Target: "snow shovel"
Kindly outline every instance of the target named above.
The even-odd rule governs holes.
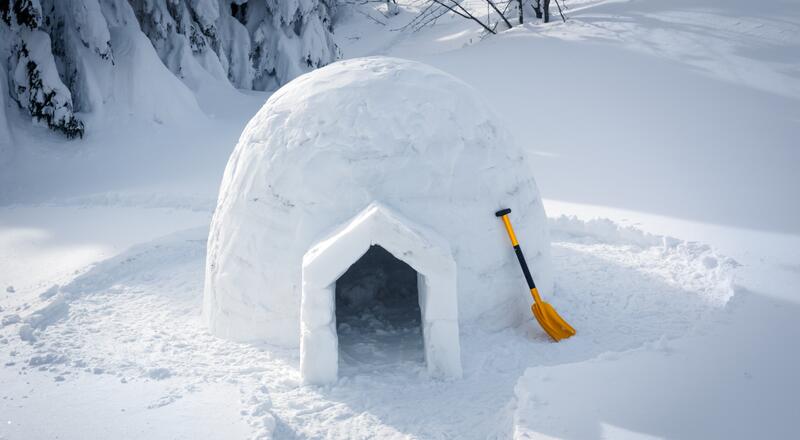
[[[528,267],[525,259],[510,222],[509,215],[512,209],[503,209],[496,212],[495,215],[502,218],[507,232],[534,300],[534,304],[531,307],[533,314],[545,332],[557,342],[570,337],[576,334],[576,330],[572,327],[562,318],[558,314],[552,306],[542,300]]]

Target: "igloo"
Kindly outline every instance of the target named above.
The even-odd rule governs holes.
[[[339,360],[337,317],[340,287],[358,267],[360,300],[366,304],[380,296],[408,306],[418,316],[425,363],[431,377],[461,377],[460,328],[495,331],[530,319],[529,294],[503,227],[493,213],[508,206],[538,286],[545,296],[552,290],[552,280],[546,217],[528,160],[475,89],[450,75],[421,63],[392,58],[372,57],[338,62],[299,77],[273,94],[244,130],[225,170],[208,241],[203,313],[212,332],[220,337],[300,348],[300,370],[307,383],[326,383],[337,380]],[[410,294],[391,291],[400,284]]]

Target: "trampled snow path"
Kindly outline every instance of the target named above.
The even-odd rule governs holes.
[[[732,272],[737,263],[718,255],[708,246],[644,234],[606,221],[585,222],[564,218],[551,220],[557,293],[548,299],[580,331],[577,337],[556,345],[531,321],[519,328],[489,334],[462,327],[463,380],[449,382],[429,381],[422,366],[372,373],[363,367],[356,376],[343,377],[335,386],[322,388],[300,385],[298,351],[224,341],[208,334],[200,318],[206,228],[191,229],[140,245],[116,257],[93,266],[69,284],[46,292],[37,313],[22,312],[23,321],[0,328],[0,343],[12,353],[4,368],[15,371],[40,394],[73,383],[118,383],[117,388],[150,390],[140,411],[153,416],[177,406],[188,396],[209,398],[218,410],[235,408],[250,427],[252,436],[260,438],[477,438],[508,437],[512,430],[514,385],[527,367],[554,365],[590,359],[606,352],[627,350],[654,341],[688,334],[701,318],[724,306],[731,294]],[[10,439],[30,433],[30,417],[19,417],[31,408],[25,399],[7,400],[14,395],[1,395],[8,410]],[[127,394],[122,393],[89,400],[98,407],[119,403]],[[238,389],[238,402],[231,393],[217,390],[223,387]],[[219,432],[207,432],[208,438],[219,437]],[[520,295],[526,294],[521,281]]]

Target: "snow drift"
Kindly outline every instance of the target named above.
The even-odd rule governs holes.
[[[517,323],[529,314],[524,304],[524,283],[504,232],[493,213],[499,208],[511,207],[536,278],[545,295],[551,294],[552,280],[547,224],[540,197],[525,154],[513,144],[496,117],[472,88],[449,75],[420,63],[388,58],[365,58],[336,63],[298,78],[275,93],[244,130],[226,168],[209,237],[204,304],[204,314],[214,334],[238,340],[260,340],[293,347],[300,342],[301,294],[308,280],[303,278],[303,257],[313,247],[356,218],[368,205],[377,203],[408,222],[399,222],[408,229],[429,231],[445,244],[437,248],[452,255],[456,273],[457,300],[448,319],[494,329]],[[382,245],[397,238],[377,231],[368,237],[371,244]],[[334,280],[358,257],[345,255],[346,261],[335,261]],[[442,269],[415,267],[421,275],[439,279]],[[414,255],[393,255],[414,267]]]

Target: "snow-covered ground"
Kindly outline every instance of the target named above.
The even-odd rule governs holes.
[[[418,361],[393,369],[350,368],[334,387],[313,387],[300,384],[298,350],[233,343],[210,336],[200,320],[206,236],[223,167],[244,125],[267,97],[215,89],[203,102],[220,102],[214,115],[193,113],[168,124],[121,116],[81,141],[66,142],[41,129],[21,129],[26,123],[12,118],[15,155],[0,173],[0,438],[512,438],[793,438],[800,429],[795,413],[800,404],[800,357],[795,342],[800,335],[800,149],[800,5],[790,1],[709,0],[668,2],[568,0],[567,23],[531,24],[482,39],[474,23],[448,17],[417,33],[394,31],[413,16],[407,10],[381,24],[345,10],[336,35],[345,57],[384,54],[425,61],[474,85],[505,119],[520,143],[527,146],[551,222],[556,290],[550,301],[578,330],[578,336],[554,345],[534,323],[494,333],[461,328],[463,380],[431,381]]]

